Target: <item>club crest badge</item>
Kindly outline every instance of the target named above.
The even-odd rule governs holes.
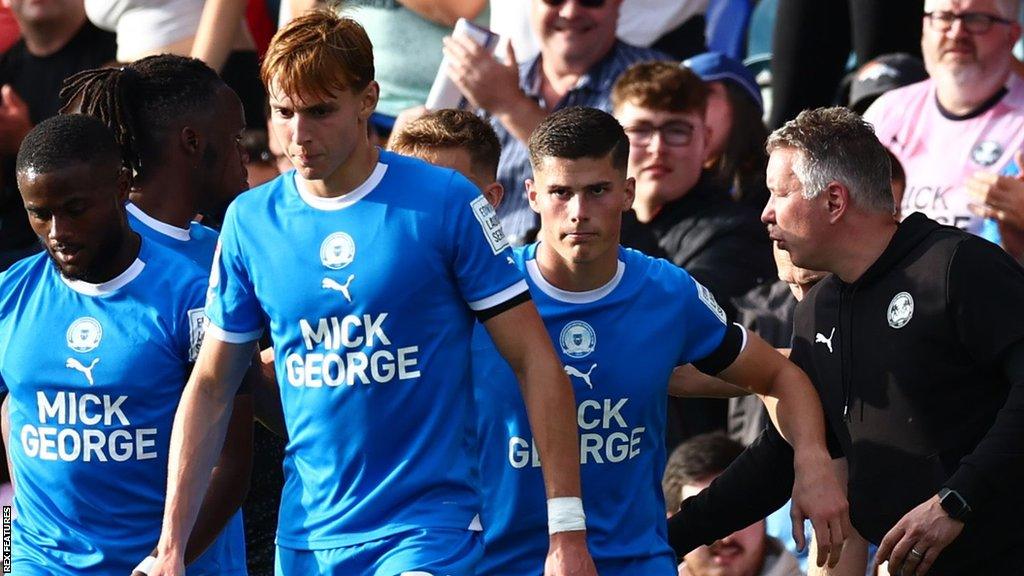
[[[320,252],[320,258],[323,265],[329,269],[336,270],[341,269],[347,266],[354,260],[355,252],[355,244],[351,236],[343,232],[335,232],[327,237],[321,245]]]
[[[971,158],[973,162],[981,166],[986,167],[994,165],[999,159],[1003,155],[1004,149],[998,142],[989,140],[978,143],[971,152]]]
[[[99,322],[95,319],[91,317],[83,317],[77,319],[71,324],[66,333],[66,341],[69,348],[75,352],[84,353],[92,351],[98,347],[102,338],[103,331]]]
[[[568,356],[575,359],[583,358],[589,355],[596,347],[596,333],[590,325],[582,321],[571,321],[562,330],[559,337],[559,341],[562,351]]]
[[[912,296],[907,292],[900,292],[893,298],[888,307],[887,314],[888,324],[895,329],[900,329],[909,323],[913,316],[914,308],[914,301]]]

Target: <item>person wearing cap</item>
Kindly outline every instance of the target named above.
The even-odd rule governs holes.
[[[622,0],[530,0],[530,25],[540,42],[540,55],[518,64],[511,45],[507,50],[505,63],[495,58],[489,51],[464,38],[452,37],[445,40],[445,54],[450,61],[449,75],[470,103],[488,113],[502,146],[498,177],[507,194],[497,212],[510,243],[518,246],[529,241],[530,232],[538,227],[538,219],[526,200],[525,182],[532,174],[526,142],[542,120],[555,111],[572,106],[585,106],[611,111],[610,96],[612,85],[622,72],[633,63],[654,60],[669,60],[668,56],[657,51],[633,46],[616,39],[616,29]]]
[[[884,93],[925,80],[929,77],[923,62],[918,58],[906,53],[894,53],[884,55],[867,62],[849,75],[846,83],[849,89],[847,103],[847,107],[861,115]]]
[[[1021,27],[1016,21],[1020,0],[928,0],[925,5],[921,46],[930,79],[883,94],[863,115],[874,126],[878,137],[899,159],[907,172],[907,186],[902,205],[903,217],[919,211],[944,224],[949,224],[1006,245],[1005,237],[1020,233],[1005,220],[1010,211],[999,194],[988,195],[987,188],[1005,187],[1010,183],[996,176],[1012,176],[1020,171],[1013,161],[1015,153],[1024,146],[1024,81],[1013,73],[1013,46],[1021,36]],[[971,183],[983,171],[980,196],[971,196]]]
[[[706,121],[710,131],[705,169],[721,184],[730,188],[734,198],[759,210],[767,200],[768,194],[764,179],[767,159],[762,146],[768,134],[762,119],[764,108],[760,88],[751,72],[740,62],[719,52],[706,52],[684,61],[683,65],[689,68],[708,85],[708,104]]]

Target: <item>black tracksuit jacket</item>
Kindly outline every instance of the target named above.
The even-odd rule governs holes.
[[[821,281],[797,308],[792,359],[808,373],[820,394],[829,430],[829,444],[834,456],[846,456],[849,467],[849,495],[852,523],[866,539],[877,544],[902,516],[946,487],[957,490],[975,511],[959,537],[941,553],[928,575],[1024,574],[1024,412],[1024,270],[998,247],[982,239],[915,214],[905,220],[882,255],[858,280],[848,285],[832,275]],[[721,537],[769,514],[789,497],[793,481],[792,450],[770,429],[706,491],[688,500],[670,523],[670,540],[678,554]]]

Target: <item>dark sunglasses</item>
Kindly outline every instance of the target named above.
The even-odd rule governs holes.
[[[575,0],[581,7],[588,8],[600,8],[605,4],[606,0]],[[544,3],[549,6],[556,7],[560,6],[568,0],[543,0]]]

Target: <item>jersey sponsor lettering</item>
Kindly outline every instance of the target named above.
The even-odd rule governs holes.
[[[19,436],[26,457],[45,460],[70,462],[74,461],[123,462],[130,460],[150,460],[158,457],[156,445],[158,430],[154,428],[133,428],[123,408],[129,396],[121,395],[115,398],[107,394],[79,394],[75,392],[62,390],[55,393],[40,391],[36,393],[38,425],[26,424],[22,427]],[[110,426],[121,426],[111,431]],[[88,428],[79,428],[75,425],[84,425]]]

